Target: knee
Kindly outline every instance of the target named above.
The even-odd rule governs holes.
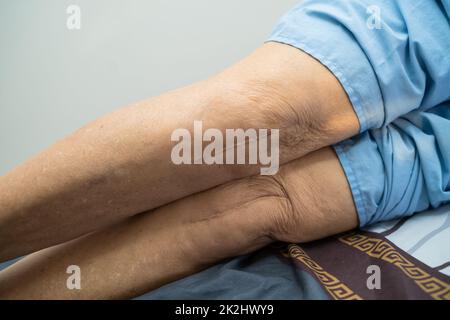
[[[331,148],[324,148],[283,166],[273,179],[279,187],[283,191],[288,210],[274,212],[271,224],[271,237],[279,241],[292,242],[306,242],[322,238],[355,228],[358,222],[356,211],[346,177],[334,152]]]
[[[319,199],[319,195],[314,195],[314,182],[305,175],[300,174],[293,176],[291,172],[288,175],[284,166],[276,175],[270,176],[258,176],[242,179],[239,193],[246,199],[246,205],[250,204],[251,210],[247,213],[254,216],[252,219],[254,224],[258,225],[258,229],[259,234],[275,241],[296,242],[303,242],[308,241],[314,238],[315,228],[322,212],[322,205],[318,204],[314,199]],[[296,178],[304,183],[297,183]]]
[[[275,240],[281,240],[279,234],[287,234],[289,227],[289,222],[294,214],[295,208],[292,199],[291,193],[286,187],[285,181],[280,173],[272,176],[256,176],[240,179],[238,183],[233,185],[233,189],[239,195],[241,203],[235,206],[237,208],[244,205],[251,210],[241,210],[251,216],[251,221],[257,228],[257,232],[260,236]]]
[[[323,115],[321,107],[316,104],[315,100],[310,98],[311,94],[301,93],[302,98],[293,98],[291,93],[276,79],[269,77],[258,78],[247,76],[238,79],[234,75],[215,78],[207,82],[212,94],[208,103],[209,107],[204,114],[207,119],[211,119],[215,122],[227,121],[226,128],[255,128],[280,129],[280,147],[288,150],[294,148],[307,150],[311,151],[321,146],[325,136],[329,133],[328,123]]]

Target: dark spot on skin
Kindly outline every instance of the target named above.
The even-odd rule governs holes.
[[[108,180],[106,176],[100,176],[96,177],[93,177],[89,179],[86,183],[86,188],[89,189],[95,188],[95,187],[106,183],[107,181]]]

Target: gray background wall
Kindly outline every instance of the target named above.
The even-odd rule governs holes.
[[[91,120],[118,107],[204,78],[217,72],[240,59],[262,44],[279,17],[299,0],[70,0],[0,0],[0,176],[24,160]],[[71,3],[81,7],[81,30],[71,30],[66,27],[67,14],[66,9]]]

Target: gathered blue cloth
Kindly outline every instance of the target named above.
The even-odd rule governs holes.
[[[360,123],[361,131],[359,135],[334,146],[350,186],[361,226],[409,215],[450,201],[450,0],[333,0],[306,0],[297,5],[280,20],[268,40],[291,45],[311,55],[329,69],[341,83],[351,102]]]

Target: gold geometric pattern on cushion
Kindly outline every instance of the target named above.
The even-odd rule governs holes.
[[[360,296],[356,294],[348,287],[344,284],[337,278],[323,269],[320,265],[311,258],[306,253],[302,248],[295,244],[290,244],[288,247],[289,256],[299,261],[309,268],[323,285],[332,298],[336,300],[363,300]]]
[[[374,258],[377,258],[392,264],[402,271],[405,275],[414,280],[417,285],[434,299],[441,300],[450,300],[450,285],[431,275],[416,265],[405,257],[394,247],[390,244],[382,239],[374,238],[365,235],[354,233],[350,233],[337,238],[342,242],[359,250]]]

